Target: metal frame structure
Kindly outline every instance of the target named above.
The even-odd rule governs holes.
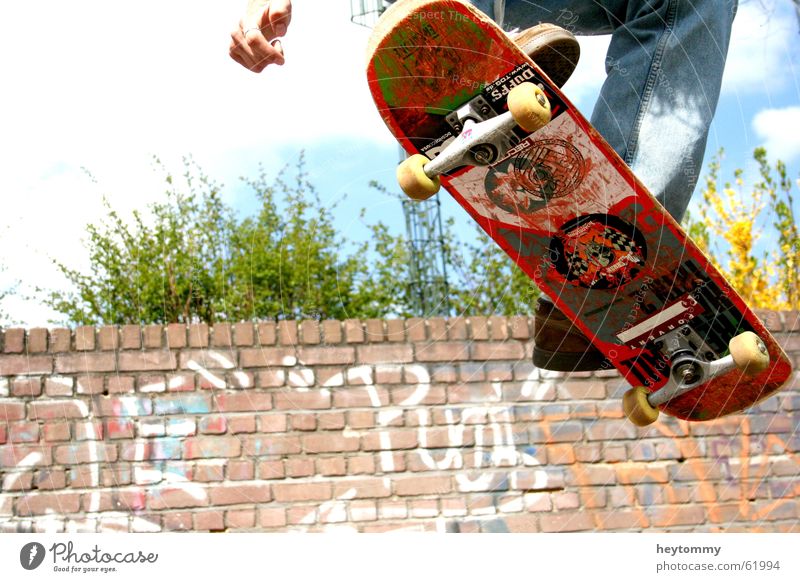
[[[402,202],[409,248],[411,281],[410,297],[414,314],[421,317],[451,315],[445,244],[441,213],[441,203],[438,193],[429,200],[418,202],[406,198]],[[388,0],[351,0],[351,21],[371,29],[382,13],[392,4]],[[405,153],[400,149],[400,160],[405,159]]]

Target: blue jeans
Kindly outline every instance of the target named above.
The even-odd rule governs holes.
[[[507,30],[524,29],[541,22],[553,23],[578,35],[612,34],[606,60],[607,75],[591,118],[592,123],[676,220],[681,221],[700,175],[710,125],[717,105],[737,0],[470,0],[474,5],[496,20]]]

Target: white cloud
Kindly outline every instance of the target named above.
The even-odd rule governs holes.
[[[800,159],[800,138],[797,133],[800,129],[800,105],[777,109],[766,109],[761,111],[754,117],[752,125],[756,134],[772,159],[780,159],[787,163]]]
[[[797,30],[797,18],[789,2],[782,0],[758,0],[739,4],[739,9],[735,19],[722,88],[723,92],[740,93],[760,93],[766,98],[788,84],[795,83],[798,75],[798,64],[797,57],[799,45]]]

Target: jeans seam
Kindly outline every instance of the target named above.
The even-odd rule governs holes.
[[[630,167],[638,151],[638,138],[644,118],[650,106],[656,83],[656,79],[660,73],[663,56],[670,35],[674,29],[678,8],[678,0],[668,0],[667,12],[664,29],[658,41],[646,80],[642,96],[627,143],[636,145],[626,150],[625,163]]]

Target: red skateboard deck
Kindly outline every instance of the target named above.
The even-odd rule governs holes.
[[[453,112],[469,103],[489,117],[506,112],[509,90],[524,81],[540,85],[549,99],[553,118],[546,126],[531,135],[516,126],[490,165],[462,165],[440,176],[442,185],[489,235],[556,304],[586,334],[631,384],[653,393],[670,381],[673,354],[665,355],[663,342],[681,328],[696,356],[711,361],[727,356],[729,340],[741,332],[752,331],[762,339],[770,355],[769,367],[752,377],[735,368],[659,406],[662,411],[686,420],[708,420],[747,408],[778,390],[791,375],[792,367],[783,350],[748,306],[591,125],[548,78],[491,20],[468,4],[454,0],[401,0],[387,10],[378,23],[369,42],[367,73],[372,96],[388,128],[409,154],[422,153],[432,160],[460,135],[461,127]]]

